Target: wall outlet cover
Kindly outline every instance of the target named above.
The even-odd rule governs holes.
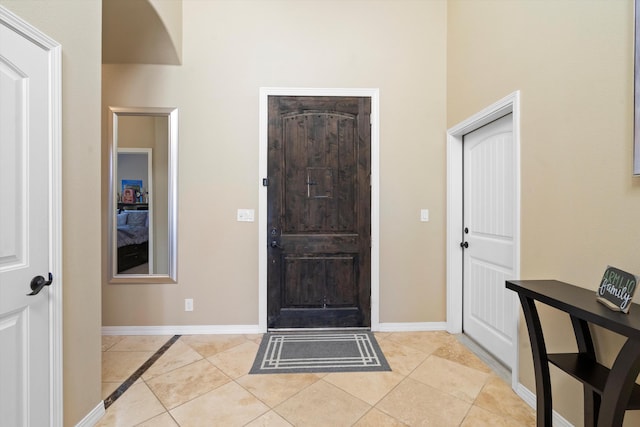
[[[238,209],[237,212],[237,221],[242,222],[254,222],[255,218],[255,211],[252,209]]]

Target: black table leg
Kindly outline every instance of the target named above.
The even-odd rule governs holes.
[[[640,371],[640,341],[629,338],[623,346],[618,355],[610,371],[603,393],[601,407],[597,425],[600,427],[607,427],[622,426],[626,409],[637,377]]]
[[[570,315],[571,320],[575,335],[579,352],[588,356],[591,360],[596,361],[595,349],[589,327],[586,321]],[[593,387],[585,383],[583,387],[584,395],[584,427],[596,427],[598,418],[601,400],[600,396]]]
[[[534,365],[536,388],[536,418],[538,427],[552,427],[552,399],[549,367],[545,343],[539,316],[533,299],[519,294],[519,298],[522,305],[530,340]]]

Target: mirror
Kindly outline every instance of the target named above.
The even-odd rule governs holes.
[[[130,108],[110,107],[109,143],[110,148],[109,243],[110,283],[176,283],[177,218],[177,108]]]

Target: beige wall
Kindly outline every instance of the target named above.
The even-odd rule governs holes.
[[[98,405],[101,400],[100,283],[100,264],[102,248],[100,244],[100,120],[100,88],[101,2],[96,0],[0,0],[0,5],[4,6],[44,32],[62,45],[62,98],[63,120],[62,127],[63,189],[63,302],[64,422],[64,426],[73,426]]]
[[[522,278],[554,277],[592,289],[607,263],[640,273],[637,211],[640,206],[640,183],[631,177],[632,94],[632,0],[554,1],[449,1],[421,1],[333,2],[321,1],[223,2],[184,0],[183,66],[104,65],[102,119],[106,118],[106,106],[177,106],[180,110],[180,166],[179,283],[175,285],[108,285],[102,280],[103,325],[257,324],[257,223],[236,223],[236,208],[257,208],[258,88],[262,86],[379,87],[381,98],[381,322],[444,321],[445,129],[518,88],[522,93]],[[1,4],[34,24],[63,44],[64,270],[65,425],[73,425],[100,402],[100,296],[98,288],[101,252],[99,203],[100,125],[100,2],[83,0],[0,0]],[[579,386],[561,374],[552,374],[558,411],[580,426]],[[524,329],[521,333],[521,382],[534,390],[529,350]],[[609,361],[618,343],[608,334],[597,334],[599,352]],[[568,327],[551,333],[548,346],[566,347],[572,336]],[[424,206],[432,211],[430,223],[418,223],[418,210]],[[546,309],[542,314],[544,325],[565,319]],[[183,298],[194,298],[195,312],[183,313]],[[639,421],[636,414],[628,413],[627,424]]]
[[[447,126],[452,126],[515,90],[521,90],[522,234],[522,278],[554,278],[595,290],[607,263],[640,274],[640,222],[637,214],[640,210],[640,178],[632,178],[633,88],[633,4],[632,0],[480,1],[451,0],[448,9],[448,65]],[[581,387],[566,375],[553,370],[552,377],[555,408],[575,425],[582,425]],[[549,348],[555,351],[576,351],[569,320],[549,309],[541,313]],[[528,337],[523,322],[520,334],[520,380],[531,390],[535,390]],[[620,343],[612,336],[598,333],[596,337],[599,355],[610,364]],[[638,414],[628,412],[625,425],[638,424]]]
[[[258,223],[240,223],[235,220],[237,208],[258,208],[258,109],[259,87],[379,87],[381,108],[380,322],[437,322],[445,320],[444,236],[445,214],[445,147],[443,141],[446,107],[446,2],[442,1],[183,1],[183,65],[103,65],[103,112],[110,106],[174,106],[179,108],[179,212],[178,285],[115,285],[103,284],[103,325],[258,325]],[[419,223],[419,208],[430,208],[431,222]],[[194,312],[184,313],[184,298],[194,298]]]

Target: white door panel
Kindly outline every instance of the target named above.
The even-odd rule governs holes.
[[[0,113],[0,132],[3,142],[0,146],[0,198],[3,202],[3,207],[0,211],[0,271],[15,267],[25,263],[26,235],[24,216],[25,206],[25,173],[26,169],[23,139],[22,131],[25,125],[19,123],[18,115],[22,108],[26,94],[25,79],[9,64],[5,58],[0,57]]]
[[[513,269],[513,243],[511,240],[507,241],[500,240],[499,238],[493,238],[478,236],[472,234],[467,237],[467,242],[471,242],[468,252],[473,259],[479,261],[483,261],[491,265],[495,268],[499,268],[506,269],[510,271]]]
[[[464,240],[469,244],[464,254],[463,279],[463,331],[505,364],[509,368],[513,366],[513,327],[512,323],[514,306],[513,295],[505,289],[505,280],[513,279],[516,260],[514,241],[516,219],[513,132],[510,114],[464,136]]]
[[[37,295],[29,296],[31,279],[37,276],[48,277],[48,273],[53,270],[51,263],[51,208],[52,198],[50,193],[52,124],[50,52],[12,26],[0,14],[0,379],[0,424],[10,426],[45,426],[53,424],[50,388],[51,368],[50,290],[46,287]]]

